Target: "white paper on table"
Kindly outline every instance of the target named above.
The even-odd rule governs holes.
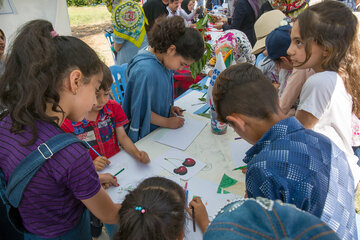
[[[208,121],[201,120],[197,120],[190,117],[185,117],[185,121],[183,126],[177,129],[173,129],[163,128],[158,131],[152,138],[152,140],[181,150],[185,150],[195,139],[206,125]]]
[[[201,101],[198,99],[204,97],[204,93],[194,90],[193,90],[186,95],[175,101],[175,105],[181,108],[186,110],[186,112],[193,113],[195,112],[205,105],[206,103],[205,101]]]
[[[244,166],[248,165],[242,160],[245,158],[246,154],[246,152],[253,146],[246,141],[242,139],[240,139],[238,140],[230,141],[229,144],[233,162],[234,162],[234,167],[236,168]]]
[[[209,181],[200,178],[194,177],[188,181],[187,189],[189,190],[188,196],[188,203],[192,200],[193,196],[199,196],[204,204],[207,210],[210,221],[218,211],[233,200],[237,199],[242,197],[231,193],[227,194],[217,194],[218,185]],[[190,217],[186,223],[185,230],[185,240],[201,240],[203,235],[201,232],[200,227],[196,224],[196,232],[193,232],[193,223]]]
[[[187,154],[185,152],[174,149],[172,149],[167,152],[158,158],[154,159],[153,161],[163,167],[164,169],[184,180],[188,180],[195,175],[203,168],[207,165],[205,163],[200,161],[200,160],[195,159]],[[186,168],[186,174],[182,175],[181,174],[177,174],[173,171],[178,168]],[[184,165],[185,160],[195,162],[195,165],[191,166],[187,166],[186,162]]]
[[[150,163],[146,164],[141,163],[124,151],[121,151],[109,159],[111,161],[110,165],[106,166],[102,171],[98,171],[99,174],[108,173],[114,175],[123,168],[125,169],[121,173],[116,176],[117,182],[121,185],[117,187],[110,187],[107,191],[112,200],[116,203],[121,203],[129,191],[134,189],[140,183],[145,179],[149,177],[156,176],[162,171],[161,167],[152,161]]]

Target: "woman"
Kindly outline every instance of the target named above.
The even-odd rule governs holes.
[[[249,40],[252,46],[254,46],[256,39],[254,27],[255,22],[257,18],[260,7],[260,2],[257,0],[237,0],[234,4],[235,8],[233,13],[232,18],[227,19],[227,18],[223,19],[215,24],[214,27],[218,29],[222,29],[225,31],[231,29],[235,29],[244,32]]]

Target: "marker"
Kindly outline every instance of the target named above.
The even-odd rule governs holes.
[[[233,169],[233,172],[235,170],[239,170],[247,167],[247,165],[243,166]]]
[[[122,169],[113,176],[116,176],[121,173],[121,172],[125,170],[124,168]]]
[[[196,228],[195,219],[194,207],[192,207],[192,213],[193,227],[193,231],[196,232]]]
[[[94,151],[98,156],[102,156],[88,143],[88,142],[84,140],[84,141],[90,148],[90,150],[91,148],[93,152]]]
[[[240,137],[238,137],[233,140],[236,140],[243,139]]]

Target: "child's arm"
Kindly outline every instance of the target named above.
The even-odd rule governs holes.
[[[307,129],[311,129],[317,124],[319,120],[314,116],[310,113],[302,110],[299,110],[295,115],[296,117],[303,126]]]
[[[95,167],[96,171],[99,171],[104,169],[106,165],[112,163],[104,156],[98,156],[97,158],[93,160],[93,163]]]
[[[153,112],[151,112],[151,118],[150,123],[158,126],[167,128],[176,129],[182,127],[184,124],[184,119],[180,117],[172,117],[166,118],[159,115]]]
[[[189,204],[189,208],[187,208],[187,210],[190,216],[192,216],[192,212],[191,208],[194,208],[195,219],[196,223],[200,226],[202,232],[205,233],[206,230],[210,222],[209,220],[207,211],[205,207],[200,198],[201,197],[194,197],[190,203]]]
[[[123,127],[122,126],[116,128],[116,135],[117,139],[120,144],[125,150],[128,153],[132,156],[139,161],[143,163],[148,163],[151,161],[150,160],[147,153],[143,151],[139,151],[132,141],[131,140],[127,135]]]
[[[119,223],[119,219],[118,212],[121,206],[120,204],[114,204],[110,197],[109,196],[103,188],[100,188],[99,192],[89,199],[81,200],[84,205],[98,218],[103,222],[107,224],[117,224]]]

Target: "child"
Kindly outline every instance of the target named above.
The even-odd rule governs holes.
[[[11,51],[7,57],[4,75],[0,79],[0,101],[6,110],[1,116],[0,125],[1,146],[0,151],[0,168],[7,181],[18,164],[41,144],[64,131],[60,127],[65,118],[80,122],[96,102],[96,94],[99,90],[102,79],[102,67],[101,62],[97,55],[92,49],[79,39],[72,37],[59,36],[54,30],[50,22],[43,20],[34,20],[23,26],[13,43]],[[121,205],[114,204],[100,184],[99,179],[87,149],[81,143],[74,143],[56,153],[43,164],[28,184],[24,192],[18,209],[24,227],[28,231],[25,235],[25,239],[50,239],[54,238],[87,240],[91,239],[88,209],[105,223],[114,224],[118,222],[117,212]],[[101,183],[117,184],[112,177]]]
[[[278,86],[278,92],[279,96],[281,96],[285,87],[286,87],[288,78],[292,72],[293,67],[290,59],[287,54],[287,50],[289,47],[291,42],[290,35],[291,30],[291,26],[287,25],[276,28],[268,35],[266,39],[266,48],[268,56],[274,62],[276,66],[276,70],[279,74],[279,78],[277,80],[274,74],[273,76],[272,82]]]
[[[175,115],[182,115],[182,110],[178,107],[173,106],[174,100],[173,94],[174,88],[173,71],[200,59],[203,55],[204,51],[204,44],[202,36],[197,30],[185,27],[183,19],[179,16],[175,16],[170,18],[161,18],[157,20],[149,34],[149,43],[150,47],[139,52],[129,64],[126,73],[127,84],[123,106],[124,111],[129,120],[126,130],[131,140],[135,142],[142,138],[158,127],[163,127],[175,129],[181,127],[184,123],[184,119]]]
[[[343,239],[352,239],[357,236],[356,229],[354,205],[354,183],[350,168],[345,155],[331,140],[321,134],[305,129],[295,117],[288,118],[281,112],[276,91],[260,70],[247,63],[231,66],[221,73],[216,80],[213,89],[213,97],[219,121],[228,122],[241,137],[253,145],[247,152],[243,161],[247,163],[246,182],[246,191],[249,198],[263,197],[273,200],[280,200],[285,203],[290,203],[295,205],[300,209],[308,212],[318,217],[327,224]]]
[[[152,177],[143,181],[136,189],[132,191],[126,196],[119,213],[119,231],[114,239],[120,240],[123,239],[132,240],[143,239],[141,240],[164,239],[184,239],[185,208],[185,197],[184,190],[176,183],[168,179],[160,177]]]
[[[316,73],[308,78],[302,88],[300,96],[300,102],[297,110],[296,117],[305,127],[326,135],[344,151],[346,155],[354,177],[355,188],[360,179],[360,171],[357,165],[358,158],[355,156],[351,147],[352,133],[352,111],[358,118],[360,115],[360,101],[359,97],[360,87],[360,72],[359,63],[360,53],[359,42],[357,38],[358,30],[358,22],[356,18],[348,7],[342,3],[335,1],[327,1],[311,6],[299,15],[293,27],[291,34],[291,43],[288,52],[295,68],[303,69],[312,68]]]
[[[129,122],[126,116],[122,109],[120,104],[113,100],[109,100],[110,88],[113,81],[111,73],[108,67],[103,63],[103,80],[100,86],[99,92],[97,94],[97,104],[93,106],[91,111],[87,115],[81,122],[72,122],[66,118],[62,126],[64,131],[73,133],[83,140],[87,141],[101,156],[98,156],[93,150],[89,150],[96,170],[103,170],[106,165],[110,163],[108,159],[120,151],[119,144],[132,156],[139,161],[143,163],[149,163],[149,158],[146,152],[139,151],[127,135],[123,126]]]
[[[300,210],[293,205],[289,204],[285,204],[280,201],[274,201],[264,198],[259,197],[255,199],[251,198],[237,200],[229,203],[222,208],[216,215],[210,223],[206,210],[204,205],[199,197],[195,197],[190,203],[189,206],[195,209],[196,221],[204,234],[203,240],[234,239],[240,240],[257,239],[291,239],[306,240],[310,239],[325,240],[340,240],[336,233],[332,230],[318,218],[306,212]],[[189,210],[189,215],[193,214]]]

